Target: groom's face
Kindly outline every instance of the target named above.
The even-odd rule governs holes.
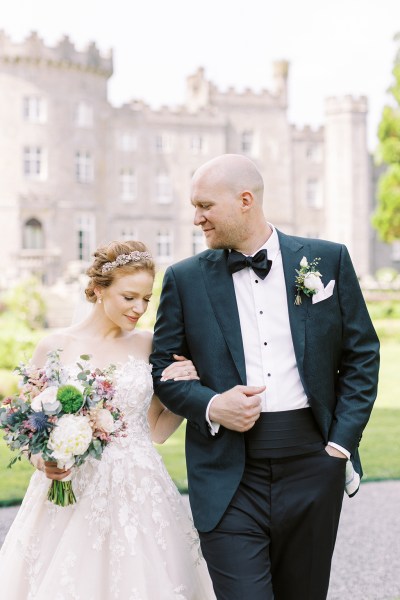
[[[192,186],[191,201],[195,209],[194,224],[201,227],[205,236],[208,247],[213,249],[222,248],[236,248],[240,246],[240,242],[243,237],[243,216],[241,208],[242,204],[239,196],[234,193],[232,189],[220,183],[208,184],[205,178],[194,182]]]

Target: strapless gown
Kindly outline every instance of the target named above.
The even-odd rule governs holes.
[[[6,600],[210,600],[215,598],[206,566],[201,554],[197,533],[187,510],[158,453],[151,442],[147,414],[153,391],[150,364],[131,357],[115,371],[115,402],[123,411],[128,424],[127,436],[115,440],[107,446],[100,461],[90,458],[79,468],[74,469],[72,480],[77,503],[68,507],[57,507],[46,499],[51,481],[38,470],[33,474],[22,504],[0,552],[0,597]]]

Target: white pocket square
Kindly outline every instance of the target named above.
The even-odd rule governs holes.
[[[333,292],[335,284],[335,280],[331,280],[325,287],[321,284],[322,287],[312,296],[312,303],[315,304],[322,301],[327,299],[333,295]]]

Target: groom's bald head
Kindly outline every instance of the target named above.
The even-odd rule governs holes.
[[[262,177],[255,164],[245,156],[236,154],[225,154],[210,160],[199,167],[193,176],[192,182],[192,186],[201,181],[206,181],[208,185],[217,186],[221,185],[230,189],[235,195],[247,191],[251,193],[258,204],[262,204],[263,198],[264,185]]]

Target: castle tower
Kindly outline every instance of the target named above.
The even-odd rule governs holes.
[[[186,106],[189,112],[196,112],[199,110],[208,106],[210,102],[210,89],[212,85],[205,77],[204,67],[199,67],[195,73],[186,78]]]
[[[326,229],[324,235],[327,239],[345,244],[348,248],[353,260],[357,274],[362,277],[369,272],[370,259],[369,261],[370,186],[371,176],[366,137],[368,105],[366,97],[354,98],[349,95],[338,98],[327,98],[325,105],[326,120],[325,129],[325,183]]]
[[[112,73],[112,55],[102,57],[95,45],[91,44],[83,51],[77,51],[67,36],[55,47],[47,47],[34,32],[22,43],[14,43],[4,33],[0,32],[0,180],[0,211],[7,226],[2,228],[0,239],[0,272],[8,282],[17,275],[35,273],[49,282],[62,272],[62,267],[69,260],[77,260],[93,249],[97,217],[104,200],[104,168],[103,159],[109,106],[107,102],[107,81]]]
[[[288,99],[288,82],[289,66],[289,62],[285,60],[281,60],[273,62],[273,77],[274,91],[276,96],[280,99],[283,106],[287,107]]]

